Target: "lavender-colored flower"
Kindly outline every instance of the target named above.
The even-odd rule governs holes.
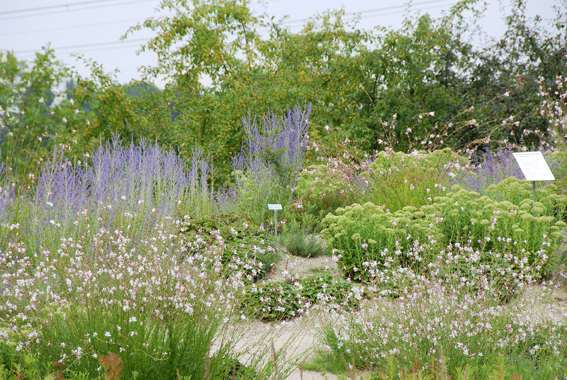
[[[258,127],[257,118],[242,118],[246,134],[246,140],[240,154],[233,159],[233,165],[235,169],[245,172],[258,170],[262,164],[275,171],[284,186],[295,186],[298,174],[304,159],[307,145],[308,120],[311,112],[310,104],[303,111],[300,107],[296,107],[292,110],[288,109],[281,119],[271,112],[263,120],[262,126]]]

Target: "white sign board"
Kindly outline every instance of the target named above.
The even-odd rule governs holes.
[[[282,210],[282,208],[281,204],[268,204],[268,209],[271,210]]]
[[[551,181],[555,179],[541,152],[525,152],[523,153],[513,153],[514,157],[518,163],[527,181]]]

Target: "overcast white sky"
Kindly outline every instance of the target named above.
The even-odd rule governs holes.
[[[138,56],[135,52],[143,42],[153,36],[149,31],[137,32],[122,43],[119,39],[129,27],[150,17],[163,15],[155,11],[161,0],[0,0],[0,51],[13,50],[20,59],[33,59],[35,53],[48,43],[55,49],[57,57],[69,66],[76,66],[81,74],[88,74],[87,70],[79,65],[70,53],[79,53],[104,65],[106,71],[119,70],[118,79],[124,83],[141,76],[137,70],[140,66],[155,64],[155,57],[151,52]],[[306,18],[329,9],[344,8],[347,14],[360,13],[359,29],[371,29],[377,26],[400,28],[405,13],[407,0],[266,0],[262,6],[257,0],[252,0],[251,5],[258,13],[266,13],[278,20],[285,15],[291,16],[284,24],[290,25],[292,31],[298,31]],[[509,0],[487,0],[488,8],[482,23],[483,30],[495,37],[501,36],[505,29],[501,11],[502,5],[509,6]],[[415,0],[412,4],[412,12],[428,13],[434,16],[440,16],[442,11],[457,3],[457,0]],[[547,19],[554,18],[553,6],[560,6],[560,0],[527,0],[528,15],[533,16],[538,14]]]

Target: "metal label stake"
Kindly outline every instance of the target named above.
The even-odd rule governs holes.
[[[274,210],[275,226],[275,236],[277,236],[277,212],[278,210],[282,210],[282,208],[281,204],[268,204],[268,209],[270,210]]]
[[[553,181],[555,179],[541,152],[524,152],[520,153],[512,153],[526,179],[527,180],[532,182],[533,200],[532,209],[536,201],[536,181]]]

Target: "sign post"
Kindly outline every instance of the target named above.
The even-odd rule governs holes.
[[[275,224],[275,236],[277,236],[277,212],[278,210],[282,210],[282,208],[281,204],[268,204],[268,209],[270,210],[274,210]]]
[[[536,203],[536,181],[553,181],[555,179],[541,152],[524,152],[520,153],[513,153],[513,155],[521,169],[527,181],[532,181],[533,197],[533,202]]]

